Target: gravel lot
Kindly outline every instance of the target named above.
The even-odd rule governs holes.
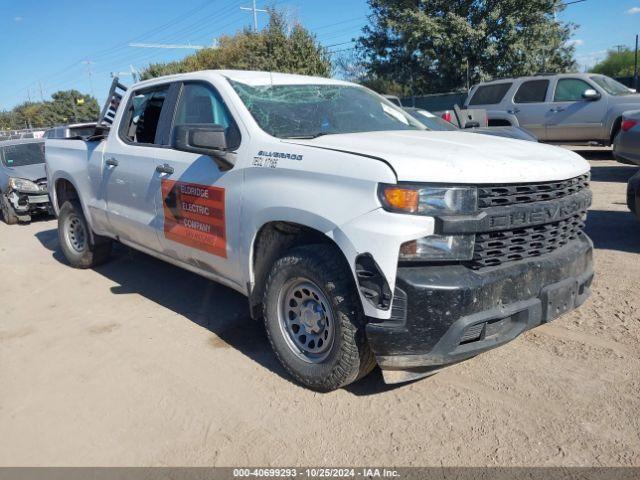
[[[96,270],[80,271],[66,267],[57,246],[56,221],[46,220],[12,228],[0,223],[0,262],[3,278],[0,299],[0,465],[59,465],[140,466],[233,465],[274,466],[387,465],[404,466],[449,465],[640,466],[640,227],[625,207],[625,186],[635,169],[617,164],[605,149],[581,151],[592,163],[594,202],[587,226],[596,246],[596,277],[592,296],[581,309],[526,334],[506,346],[450,368],[430,378],[399,386],[385,386],[378,371],[357,385],[329,394],[312,393],[290,382],[270,351],[261,325],[249,319],[244,298],[230,290],[139,253],[119,247],[113,261]]]

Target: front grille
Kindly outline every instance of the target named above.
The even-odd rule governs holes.
[[[582,235],[585,224],[586,211],[581,211],[568,218],[546,224],[492,232],[480,232],[476,234],[473,259],[467,265],[474,269],[496,266],[509,262],[521,260],[550,253]],[[506,207],[517,204],[538,202],[559,199],[579,192],[589,187],[589,175],[585,174],[565,181],[520,185],[508,185],[479,188],[479,198],[480,210],[492,207]]]
[[[588,187],[589,183],[589,174],[585,174],[574,178],[562,181],[519,185],[512,185],[494,186],[486,187],[482,186],[478,188],[479,206],[480,209],[499,206],[506,206],[515,204],[528,203],[558,199],[577,193]]]

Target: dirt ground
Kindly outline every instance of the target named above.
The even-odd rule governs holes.
[[[626,181],[636,169],[616,164],[606,150],[581,151],[592,163],[594,201],[587,228],[595,243],[596,277],[591,297],[581,309],[525,334],[508,345],[414,383],[398,386],[385,386],[378,371],[354,386],[328,394],[313,393],[291,383],[271,352],[261,325],[249,319],[245,299],[237,293],[139,253],[119,247],[113,261],[95,270],[73,270],[65,265],[57,246],[56,221],[50,220],[14,227],[0,226],[0,466],[196,466],[344,466],[359,465],[430,466],[449,465],[500,466],[640,465],[640,228],[624,205]]]

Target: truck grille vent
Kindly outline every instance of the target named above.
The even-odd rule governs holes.
[[[586,209],[571,217],[546,224],[501,231],[477,233],[473,260],[467,264],[471,268],[476,269],[501,265],[507,262],[521,260],[550,253],[582,235],[585,224]],[[581,192],[589,187],[590,174],[585,174],[568,180],[552,182],[514,185],[478,186],[480,210],[493,207],[507,207],[517,204],[541,202],[560,199]]]
[[[562,181],[519,185],[514,185],[494,186],[486,187],[482,186],[478,188],[478,193],[479,209],[500,206],[506,206],[515,204],[528,203],[559,199],[580,192],[589,186],[590,174],[585,174],[574,178]]]
[[[475,269],[484,267],[495,266],[511,261],[516,261],[549,253],[565,245],[572,240],[576,239],[583,234],[584,222],[587,213],[585,212],[567,219],[547,224],[512,230],[477,234],[474,250],[474,257],[470,266]]]

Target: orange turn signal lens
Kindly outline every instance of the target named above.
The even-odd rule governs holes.
[[[385,186],[383,190],[383,195],[386,206],[393,210],[403,211],[409,213],[415,213],[418,211],[419,199],[419,192],[417,189],[405,188],[394,186]]]

